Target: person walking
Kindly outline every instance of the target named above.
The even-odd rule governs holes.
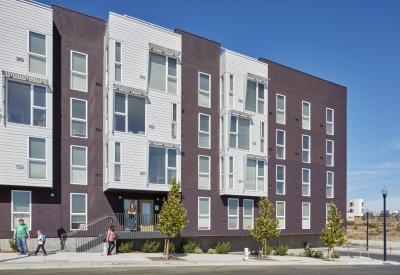
[[[23,219],[19,219],[19,224],[15,225],[14,230],[14,240],[16,240],[18,249],[20,253],[17,255],[26,255],[30,256],[30,253],[28,253],[28,247],[26,241],[27,237],[29,241],[30,239],[30,235],[28,226],[25,224]]]
[[[113,225],[111,225],[108,231],[107,236],[107,240],[109,245],[108,250],[108,254],[106,255],[112,255],[112,252],[115,246],[115,241],[117,237],[117,236],[114,231],[115,230]]]
[[[37,241],[38,245],[36,250],[34,254],[31,255],[36,257],[40,249],[41,248],[44,254],[43,255],[43,256],[47,256],[48,255],[46,251],[44,246],[45,244],[46,238],[44,234],[42,234],[42,230],[41,229],[37,230],[37,236],[38,234]]]
[[[136,221],[135,217],[136,213],[136,207],[135,203],[131,202],[130,205],[130,206],[127,211],[128,211],[128,227],[129,227],[131,232],[134,232],[132,231],[136,230]]]

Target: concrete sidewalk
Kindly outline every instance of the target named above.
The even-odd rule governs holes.
[[[117,254],[110,256],[101,256],[100,253],[79,253],[71,252],[49,251],[49,256],[43,256],[40,254],[37,256],[17,256],[16,253],[0,253],[0,269],[16,269],[61,268],[79,268],[102,267],[123,267],[164,266],[252,266],[285,265],[291,265],[295,266],[302,265],[383,265],[382,261],[360,258],[355,258],[344,256],[334,261],[326,261],[322,259],[318,259],[292,256],[272,256],[267,260],[259,260],[252,258],[248,261],[244,261],[244,256],[236,254],[182,254],[176,255],[182,260],[168,260],[154,261],[149,258],[162,258],[162,253],[137,253]],[[390,264],[400,265],[398,262],[391,262]]]

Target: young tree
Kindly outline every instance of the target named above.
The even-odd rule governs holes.
[[[177,182],[174,176],[170,184],[170,189],[168,193],[167,200],[163,199],[163,203],[161,211],[158,217],[158,223],[157,225],[160,232],[166,236],[164,249],[165,251],[165,258],[169,260],[169,251],[170,239],[176,237],[183,229],[188,223],[186,210],[181,202],[180,187],[180,183]]]
[[[263,255],[266,254],[266,250],[267,242],[274,238],[278,237],[280,235],[279,222],[273,216],[274,212],[274,208],[269,199],[264,197],[260,199],[258,203],[259,211],[259,218],[256,218],[255,221],[254,229],[248,228],[248,229],[255,240],[259,242],[263,247]]]
[[[343,222],[342,216],[336,205],[332,201],[328,210],[327,218],[327,222],[322,230],[320,238],[323,242],[328,248],[327,260],[331,258],[334,260],[334,246],[339,246],[343,245],[346,241],[346,231],[344,227],[340,227]]]

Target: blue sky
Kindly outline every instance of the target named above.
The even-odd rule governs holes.
[[[400,24],[400,1],[393,0],[379,1],[319,1],[315,0],[291,1],[238,1],[234,0],[226,1],[209,0],[197,1],[164,1],[156,0],[148,1],[116,0],[112,1],[98,0],[40,0],[47,4],[53,3],[101,18],[107,19],[108,11],[130,15],[170,29],[180,28],[219,42],[226,48],[257,58],[263,57],[348,87],[348,198],[364,198],[365,206],[372,210],[381,210],[382,206],[381,190],[385,184],[388,189],[388,209],[400,209]]]

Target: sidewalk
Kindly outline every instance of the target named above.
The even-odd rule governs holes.
[[[322,259],[318,259],[292,256],[272,256],[267,260],[259,260],[252,258],[248,261],[244,261],[244,256],[236,254],[180,254],[178,255],[181,260],[160,260],[162,253],[139,253],[117,254],[110,256],[101,256],[100,253],[82,253],[53,251],[49,251],[49,255],[46,257],[40,255],[36,256],[17,256],[16,253],[0,253],[0,269],[16,269],[61,268],[79,268],[102,267],[124,267],[165,266],[224,266],[228,265],[233,266],[248,266],[291,265],[295,266],[302,265],[383,265],[382,261],[343,256],[335,261],[326,261]],[[398,262],[391,262],[390,264],[400,265]]]

